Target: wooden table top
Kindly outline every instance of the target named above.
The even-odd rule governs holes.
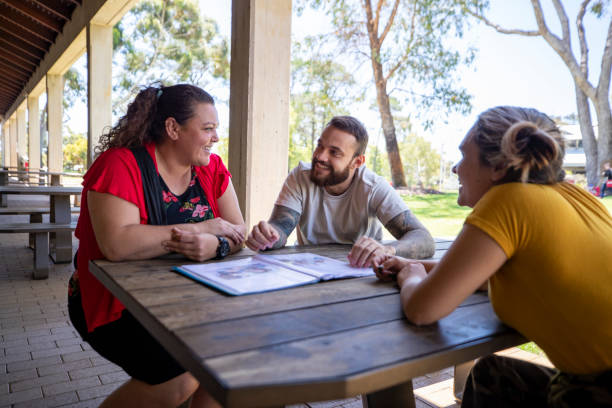
[[[0,193],[13,194],[24,194],[47,195],[74,195],[81,194],[82,187],[51,186],[46,186],[32,185],[28,186],[20,185],[15,186],[0,186]]]
[[[272,406],[310,401],[338,399],[376,391],[400,384],[410,379],[523,343],[525,339],[497,319],[485,293],[473,294],[453,313],[434,325],[419,327],[409,324],[403,316],[395,283],[383,283],[372,277],[323,282],[279,291],[235,297],[223,294],[171,271],[172,266],[191,263],[183,258],[175,258],[115,263],[99,260],[90,262],[90,270],[103,283],[185,368],[192,372],[217,400],[229,407]],[[342,245],[287,247],[274,253],[311,252],[345,261],[350,247]],[[437,257],[441,256],[451,243],[437,242]],[[249,256],[252,252],[244,250],[228,259]]]

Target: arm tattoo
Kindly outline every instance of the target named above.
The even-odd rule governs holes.
[[[408,258],[421,259],[433,256],[435,249],[435,244],[433,239],[430,234],[420,221],[408,210],[398,215],[388,222],[385,226],[390,233],[398,240],[389,245],[395,247],[397,255]]]
[[[276,249],[282,247],[286,244],[287,239],[298,223],[301,214],[287,207],[275,205],[272,213],[268,222],[276,228],[280,236],[279,240],[275,243],[273,249]]]

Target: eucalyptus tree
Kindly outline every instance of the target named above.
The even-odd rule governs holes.
[[[612,159],[612,115],[610,101],[610,85],[612,65],[612,14],[608,11],[610,0],[581,0],[574,21],[574,28],[578,41],[578,58],[572,47],[572,28],[565,6],[573,1],[552,0],[552,1],[561,30],[559,35],[552,31],[542,9],[540,0],[530,0],[537,26],[530,30],[515,29],[504,27],[490,20],[486,15],[489,3],[475,4],[470,0],[465,0],[465,8],[467,12],[499,33],[543,38],[546,42],[557,54],[568,69],[573,80],[576,98],[578,117],[586,159],[587,182],[591,185],[597,185],[602,162]],[[600,64],[600,72],[596,83],[589,80],[589,47],[587,43],[584,20],[587,13],[591,13],[597,18],[605,19],[609,21]],[[595,137],[589,102],[593,105],[597,119],[598,137]]]
[[[334,28],[331,34],[318,37],[323,41],[333,41],[339,43],[338,54],[349,55],[350,63],[354,65],[365,62],[370,64],[372,72],[371,84],[375,87],[377,104],[389,162],[393,185],[397,187],[407,186],[397,141],[395,125],[389,102],[390,94],[395,91],[401,92],[407,102],[412,103],[414,112],[420,112],[427,124],[444,112],[455,111],[466,113],[471,110],[470,96],[457,79],[455,74],[459,66],[473,62],[474,51],[470,49],[460,51],[454,48],[450,39],[454,37],[461,37],[466,26],[467,15],[460,0],[342,0],[302,0],[297,8],[299,13],[308,5],[322,10],[330,17]]]

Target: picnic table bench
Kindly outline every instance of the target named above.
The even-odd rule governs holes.
[[[33,238],[34,262],[33,279],[44,279],[48,278],[49,270],[49,258],[50,254],[49,247],[49,233],[72,232],[76,227],[76,223],[73,222],[65,224],[53,223],[20,223],[0,224],[0,233],[28,233]]]
[[[45,214],[50,214],[52,210],[48,207],[14,207],[4,208],[0,207],[0,215],[29,215],[29,223],[42,223],[43,221],[42,216]],[[29,240],[29,247],[34,249],[35,245],[35,235],[31,232]],[[80,213],[80,207],[71,207],[71,213]]]
[[[0,194],[48,195],[50,206],[50,222],[56,224],[70,224],[71,220],[71,214],[70,195],[80,195],[83,190],[79,187],[49,186],[0,186]],[[51,255],[55,263],[62,262],[68,263],[72,261],[72,235],[71,230],[50,231],[55,235],[55,243],[54,250]]]

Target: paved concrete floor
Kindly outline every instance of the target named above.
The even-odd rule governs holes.
[[[47,280],[35,281],[31,279],[33,254],[27,247],[27,234],[0,234],[0,408],[51,407],[98,407],[103,399],[129,378],[119,367],[104,359],[83,342],[70,324],[66,308],[67,282],[72,271],[72,264],[60,264],[53,267]],[[452,394],[452,368],[414,379],[417,407],[457,407]],[[343,400],[300,404],[291,406],[297,408],[356,408],[362,406],[360,397]],[[547,359],[514,348],[503,353],[546,364]],[[44,205],[47,201],[43,198],[14,199],[10,195],[9,206],[31,205]],[[17,222],[28,222],[27,216],[0,216],[0,223]],[[74,248],[79,242],[74,239]]]

